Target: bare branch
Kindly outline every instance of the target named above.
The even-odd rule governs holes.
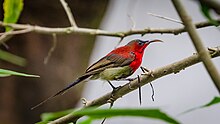
[[[198,55],[199,54],[193,54],[192,56],[188,57],[177,62],[175,62],[173,63],[160,68],[158,68],[152,71],[153,77],[148,75],[141,75],[140,78],[140,83],[137,79],[128,83],[124,85],[112,94],[112,92],[110,92],[104,95],[103,96],[92,101],[88,101],[82,109],[90,107],[98,107],[100,106],[108,103],[108,101],[113,95],[115,100],[116,100],[138,88],[140,85],[142,86],[152,82],[153,81],[159,78],[173,73],[175,74],[186,68],[198,63],[202,61],[200,59]],[[69,114],[51,122],[48,124],[63,124],[71,122],[75,122],[80,118],[82,117],[78,116],[74,116],[74,113],[71,113]],[[210,52],[206,51],[206,52],[211,54],[211,57],[216,57],[220,56],[220,46],[213,48],[209,48]]]
[[[118,37],[123,38],[127,36],[140,34],[141,35],[149,33],[169,34],[172,34],[177,35],[186,31],[184,27],[178,28],[156,28],[147,28],[140,30],[132,30],[121,32],[111,32],[103,30],[98,29],[82,28],[64,27],[66,28],[55,28],[36,26],[34,25],[22,24],[2,23],[4,22],[0,21],[0,25],[1,27],[5,27],[7,26],[12,28],[16,30],[23,30],[27,29],[30,32],[34,32],[42,34],[48,34],[50,35],[55,33],[56,34],[70,34],[74,33],[75,34],[94,35],[109,36],[114,37]],[[206,27],[213,26],[210,22],[206,21],[203,22],[195,23],[196,28],[202,28]],[[220,22],[220,19],[216,20],[216,21]],[[9,33],[8,35],[13,35],[13,33],[11,34]],[[24,32],[22,33],[26,33],[28,32]],[[0,43],[1,45],[1,40]]]
[[[172,0],[173,3],[180,17],[183,22],[188,33],[199,55],[206,69],[215,85],[218,90],[219,94],[220,92],[220,73],[219,75],[218,71],[215,66],[211,60],[211,58],[209,54],[207,53],[205,48],[200,37],[199,36],[196,30],[196,28],[194,24],[193,25],[192,20],[191,18],[186,11],[180,0]]]
[[[32,31],[32,29],[31,28],[27,28],[25,29],[12,31],[7,32],[7,35],[14,35],[27,33]],[[0,35],[4,35],[6,33],[4,32],[2,33],[0,33]]]
[[[66,0],[60,0],[61,3],[67,15],[70,22],[71,26],[77,28],[77,24],[76,23],[73,15],[68,5],[65,1]]]

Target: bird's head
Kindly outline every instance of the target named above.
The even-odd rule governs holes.
[[[149,41],[150,40],[144,41],[137,39],[135,40],[133,40],[129,42],[126,46],[132,47],[130,48],[137,52],[143,53],[145,49],[150,43],[157,42],[162,42],[162,41],[157,39]]]

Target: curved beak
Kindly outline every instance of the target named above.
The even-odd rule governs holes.
[[[153,42],[164,42],[162,40],[156,39],[155,40],[149,41],[148,40],[148,44],[152,43]]]
[[[142,51],[151,43],[156,42],[164,42],[162,40],[156,39],[155,40],[149,41],[150,40],[145,41],[141,41],[144,43],[144,47],[143,45],[141,52]]]

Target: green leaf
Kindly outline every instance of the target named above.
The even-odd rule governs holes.
[[[202,108],[207,107],[220,103],[220,97],[214,97],[210,102],[200,107]]]
[[[204,104],[204,105],[192,108],[181,113],[180,115],[188,113],[199,109],[209,107],[214,105],[220,103],[220,97],[214,97],[211,101],[206,104]]]
[[[211,23],[216,26],[220,26],[219,25],[218,21],[214,20],[210,14],[210,10],[209,6],[208,6],[205,4],[200,2],[200,8],[203,14],[209,21]]]
[[[5,77],[13,75],[19,76],[32,77],[41,77],[37,75],[32,75],[18,72],[13,71],[4,69],[0,69],[0,77]]]
[[[50,122],[48,121],[43,121],[35,123],[36,124],[48,124]]]
[[[92,124],[92,122],[94,119],[90,117],[86,119],[82,121],[81,121],[78,123],[76,124]]]
[[[27,62],[25,61],[27,60],[23,58],[10,53],[2,50],[0,48],[0,59],[11,63],[17,65],[21,66],[25,66]]]
[[[74,111],[76,109],[68,109],[70,110],[66,110],[57,112],[45,113],[41,114],[41,120],[44,121],[48,121],[46,122],[57,119],[58,118],[66,115]]]
[[[3,22],[8,23],[16,23],[18,19],[23,8],[23,0],[4,0],[3,6],[4,12],[4,18]],[[11,29],[8,27],[6,27],[6,31],[8,31]]]
[[[85,115],[95,119],[101,119],[107,117],[107,118],[111,117],[122,116],[126,116],[143,117],[148,118],[157,119],[171,123],[175,124],[179,124],[180,123],[176,120],[170,117],[166,114],[162,112],[158,109],[125,109],[99,109],[87,108],[89,109],[84,109],[79,111],[73,112],[73,116],[74,115],[84,116]]]
[[[89,118],[83,121],[79,122],[79,124],[91,124],[92,121],[97,119],[101,119],[107,117],[107,118],[121,116],[125,116],[142,117],[156,119],[157,119],[174,124],[179,124],[179,122],[166,114],[162,112],[158,109],[130,109],[132,108],[126,109],[101,109],[87,108],[77,111],[75,111],[72,109],[64,111],[52,113],[43,113],[41,117],[42,121],[38,123],[41,124],[43,124],[61,117],[71,113],[75,116],[89,116]]]

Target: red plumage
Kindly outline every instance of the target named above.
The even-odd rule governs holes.
[[[69,84],[69,85],[58,92],[32,108],[33,109],[39,106],[48,100],[57,96],[64,93],[66,91],[77,84],[88,78],[95,79],[100,78],[107,81],[112,80],[118,80],[122,78],[126,78],[131,75],[138,69],[142,62],[142,58],[144,53],[145,48],[151,43],[154,42],[161,42],[160,40],[146,41],[139,40],[137,39],[138,40],[133,40],[126,45],[113,50],[108,54],[87,68],[87,69],[83,75],[75,80],[75,81]]]

